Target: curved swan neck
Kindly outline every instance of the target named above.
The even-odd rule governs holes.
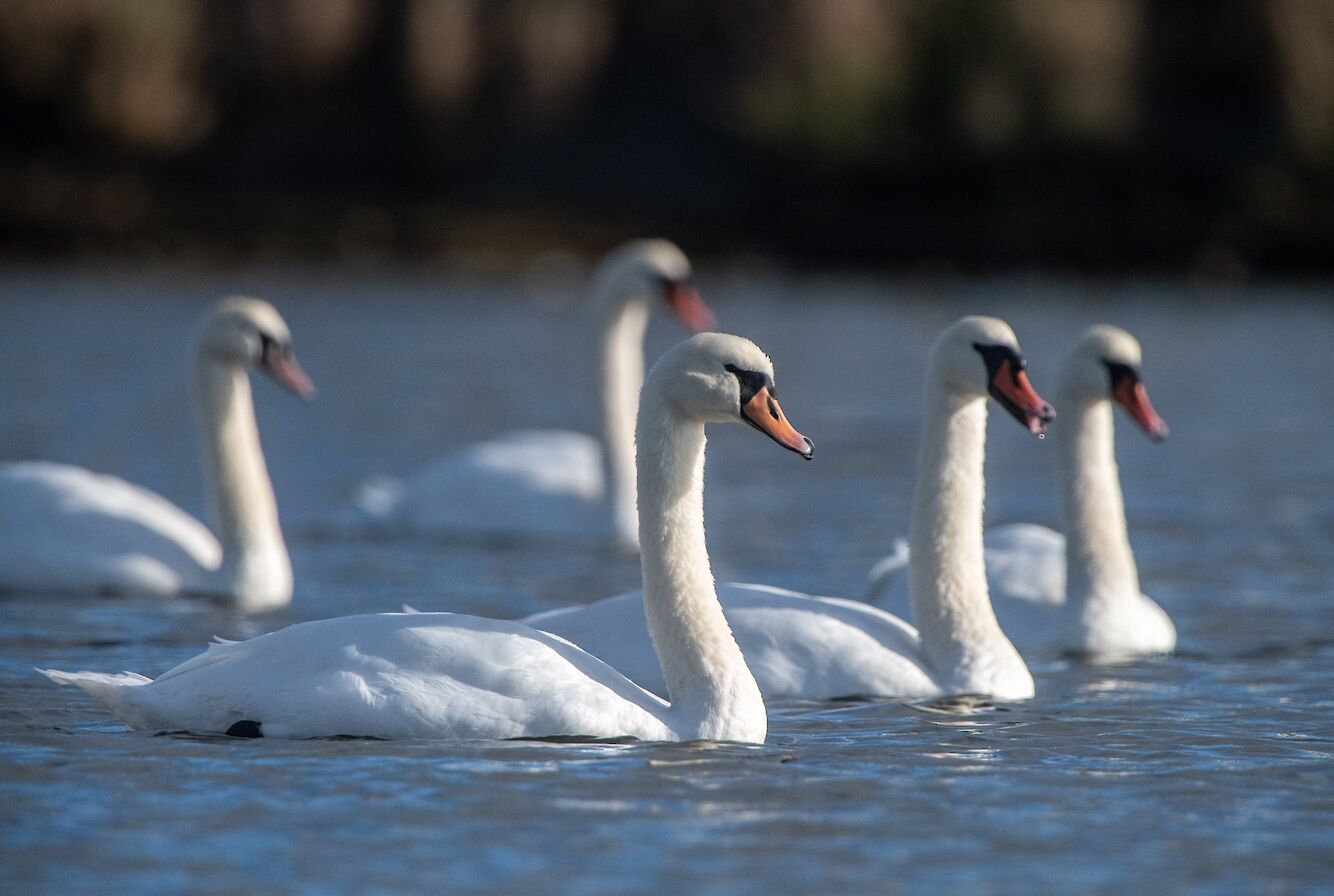
[[[605,317],[602,330],[600,395],[603,420],[603,454],[604,480],[616,530],[621,539],[633,546],[638,542],[638,519],[636,511],[636,483],[634,433],[639,394],[644,382],[644,363],[643,342],[649,313],[647,299],[628,298],[607,294],[601,303]]]
[[[197,403],[211,515],[223,550],[222,564],[215,574],[216,586],[248,610],[284,605],[290,600],[292,581],[290,561],[280,527],[276,501],[263,456],[256,423],[249,379],[245,371],[201,355],[196,362]]]
[[[987,412],[984,398],[959,396],[935,381],[927,386],[926,413],[910,529],[909,589],[914,622],[919,630],[924,651],[938,671],[968,666],[971,658],[992,652],[995,641],[1005,641],[991,605],[985,574],[982,529],[984,493],[983,471]]]
[[[1095,602],[1113,601],[1140,594],[1138,575],[1128,538],[1123,498],[1114,451],[1113,412],[1110,401],[1105,399],[1089,402],[1068,397],[1061,406],[1067,408],[1057,440],[1064,528],[1066,537],[1067,599],[1074,605],[1086,606]]]
[[[689,737],[719,740],[763,740],[766,726],[763,700],[718,602],[706,547],[703,520],[704,427],[700,423],[680,420],[649,386],[644,395],[638,417],[640,522],[644,604],[649,630],[668,685],[672,713]]]

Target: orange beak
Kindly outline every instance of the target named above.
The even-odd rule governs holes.
[[[1038,395],[1031,385],[1024,370],[1015,370],[1011,361],[1005,360],[997,367],[989,385],[989,392],[1002,406],[1034,435],[1042,438],[1045,433],[1045,424],[1055,418],[1055,409]]]
[[[1131,418],[1155,441],[1162,441],[1168,434],[1168,426],[1152,407],[1145,385],[1132,372],[1119,377],[1114,385],[1112,392],[1113,399],[1124,408]]]
[[[716,317],[705,303],[697,290],[692,285],[671,281],[664,281],[664,299],[667,305],[683,324],[695,332],[711,331],[716,325]]]
[[[799,454],[809,461],[813,456],[813,443],[794,429],[788,421],[777,401],[767,386],[758,390],[742,407],[741,411],[744,420],[755,428],[768,435],[779,444]]]
[[[312,381],[299,365],[290,347],[269,341],[264,347],[259,366],[276,382],[292,391],[302,398],[308,400],[313,398],[316,391]]]

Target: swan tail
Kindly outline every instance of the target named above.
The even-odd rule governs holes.
[[[886,593],[908,566],[909,562],[909,543],[903,538],[896,538],[893,544],[892,553],[874,565],[868,574],[867,599],[872,602]]]
[[[106,706],[119,717],[123,719],[129,714],[134,714],[134,710],[126,704],[126,689],[134,689],[153,682],[150,678],[131,672],[112,674],[92,672],[68,672],[52,669],[38,669],[36,671],[60,685],[78,687]]]

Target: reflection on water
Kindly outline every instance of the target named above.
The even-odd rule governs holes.
[[[1144,587],[1174,615],[1182,638],[1179,656],[1097,666],[1058,656],[1036,659],[1037,700],[1006,706],[983,701],[775,703],[766,746],[342,741],[291,742],[129,734],[81,695],[37,679],[32,665],[157,673],[195,654],[211,636],[246,637],[303,619],[412,606],[512,617],[622,591],[638,579],[634,558],[580,545],[374,538],[346,526],[348,501],[366,475],[404,473],[447,448],[520,424],[592,430],[597,422],[576,284],[459,280],[413,273],[360,279],[297,271],[245,271],[216,276],[11,273],[0,279],[0,457],[49,457],[119,474],[203,511],[183,370],[192,319],[206,301],[229,290],[263,293],[284,311],[321,398],[301,407],[265,384],[255,388],[261,427],[297,570],[298,601],[284,611],[246,618],[210,603],[13,595],[0,599],[0,755],[4,820],[0,856],[15,892],[194,892],[244,888],[336,892],[958,892],[1302,892],[1327,884],[1334,827],[1328,772],[1334,753],[1334,459],[1334,381],[1327,350],[1334,312],[1321,295],[1264,291],[1201,299],[1170,288],[986,282],[918,290],[862,280],[717,276],[701,280],[726,329],[752,336],[774,356],[786,411],[822,448],[812,465],[755,452],[751,434],[720,428],[712,436],[706,497],[711,551],[719,577],[857,597],[865,572],[907,525],[924,354],[936,330],[961,312],[1000,313],[1016,326],[1037,388],[1052,391],[1062,352],[1089,321],[1108,320],[1136,332],[1145,348],[1145,377],[1173,436],[1157,446],[1121,424],[1117,448]],[[1050,449],[993,414],[988,461],[988,519],[1056,522]],[[682,334],[658,323],[649,336],[653,354]]]

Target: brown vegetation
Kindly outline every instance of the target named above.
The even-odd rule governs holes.
[[[873,264],[1056,265],[1087,269],[1328,271],[1334,230],[1334,7],[1322,0],[1242,0],[1228,4],[1098,0],[668,0],[651,3],[561,0],[11,0],[0,18],[0,108],[8,125],[0,149],[0,237],[12,252],[106,251],[432,257],[556,248],[597,249],[627,233],[664,232],[703,252],[759,252]]]

